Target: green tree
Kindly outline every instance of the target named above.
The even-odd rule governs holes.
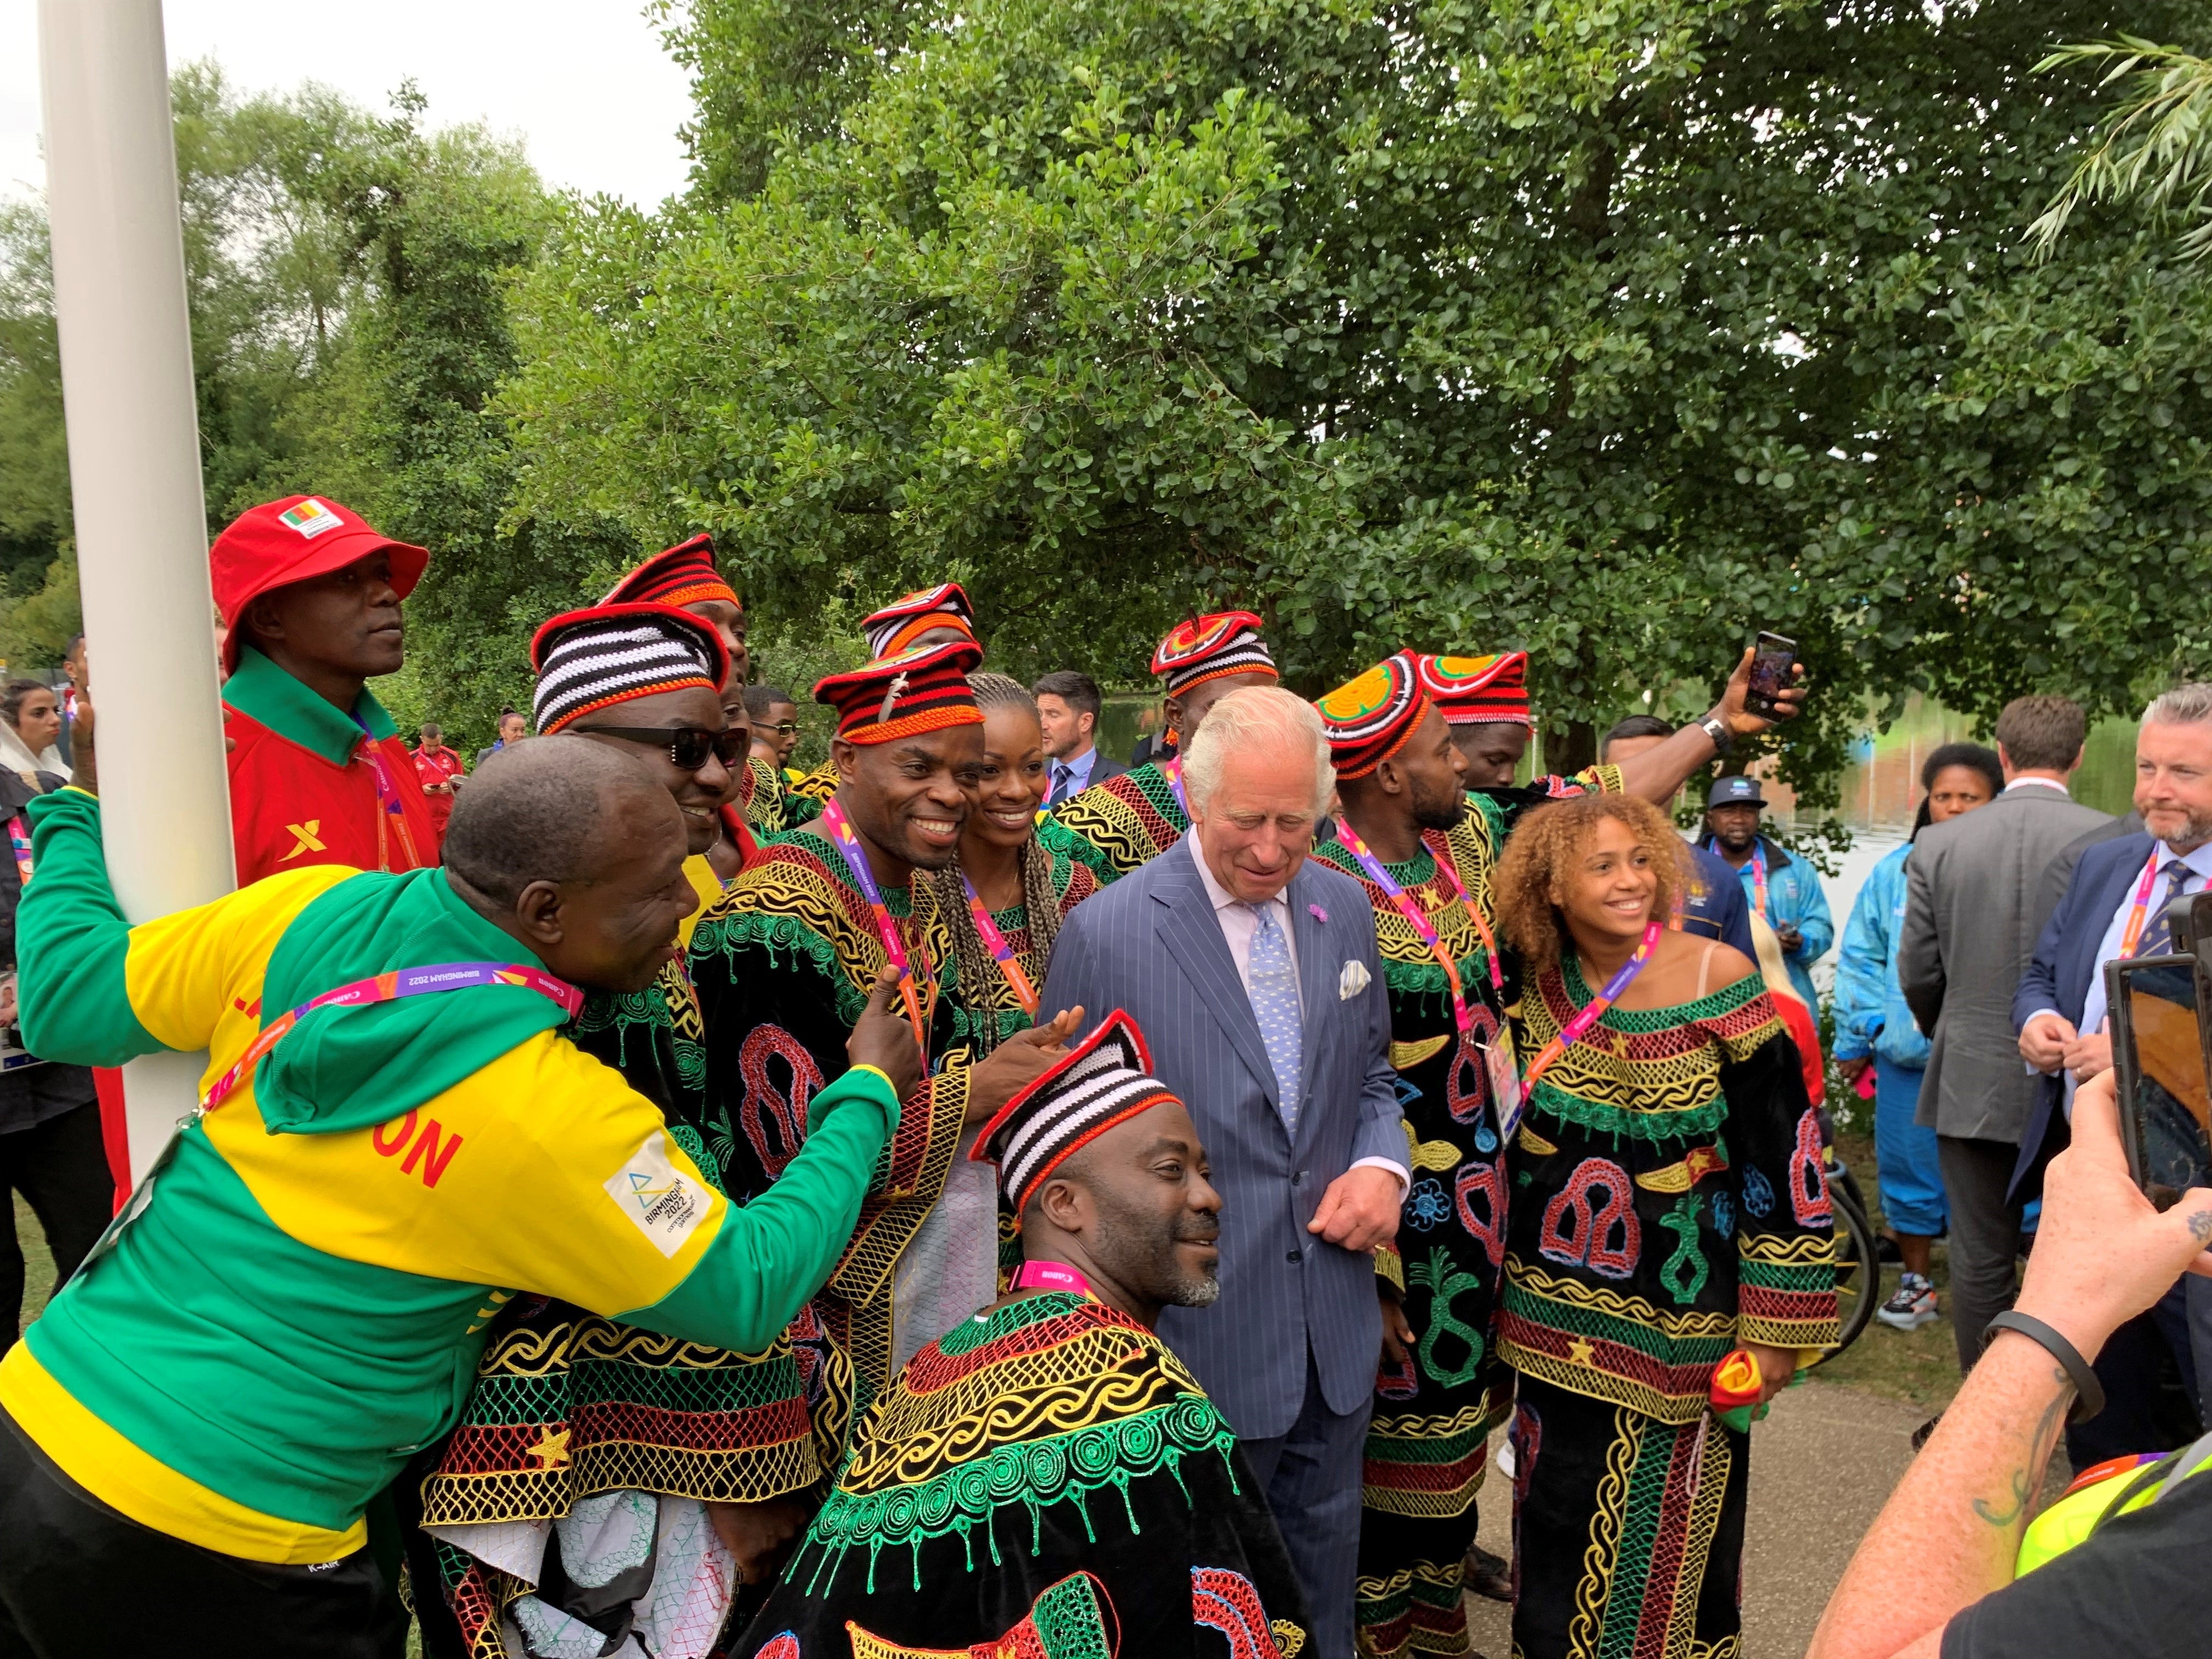
[[[688,38],[702,86],[766,87],[695,130],[705,190],[660,215],[580,207],[521,289],[521,370],[510,389],[526,511],[589,507],[654,536],[704,526],[721,532],[771,617],[811,617],[836,594],[871,599],[924,578],[975,576],[994,654],[1015,666],[1069,659],[1121,678],[1167,621],[1199,604],[1261,609],[1295,684],[1315,690],[1396,647],[1529,649],[1537,694],[1568,758],[1646,688],[1709,687],[1759,625],[1795,635],[1826,690],[1784,762],[1801,784],[1832,775],[1868,696],[1893,710],[1916,688],[1984,715],[2021,690],[2062,687],[2106,708],[2212,651],[2205,566],[2212,410],[2208,293],[2142,226],[2111,215],[2078,217],[2063,260],[2038,265],[2021,236],[2096,121],[2094,88],[2031,73],[2054,42],[2112,31],[2110,6],[2066,0],[1978,7],[1709,0],[1456,0],[1420,8],[1341,0],[984,0],[894,16],[904,35],[847,53],[827,106],[796,117],[787,63],[741,28]],[[2157,0],[2129,26],[2185,40],[2197,15]]]

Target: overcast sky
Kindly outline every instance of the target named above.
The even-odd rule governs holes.
[[[519,135],[549,185],[613,193],[650,206],[683,185],[686,162],[675,131],[689,113],[686,76],[665,55],[640,0],[166,0],[167,41],[171,64],[212,56],[242,91],[286,90],[311,79],[335,88],[380,114],[388,110],[388,94],[411,76],[427,97],[432,125],[483,119],[498,132]],[[17,196],[43,186],[36,0],[0,0],[0,194]]]

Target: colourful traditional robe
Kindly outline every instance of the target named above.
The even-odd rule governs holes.
[[[1735,1651],[1735,1589],[1747,1488],[1747,1441],[1711,1415],[1707,1395],[1715,1367],[1742,1343],[1815,1352],[1836,1341],[1832,1218],[1823,1170],[1819,1115],[1807,1100],[1797,1054],[1759,977],[1754,973],[1691,1002],[1657,1009],[1611,1009],[1538,1080],[1516,1138],[1499,1350],[1522,1378],[1515,1424],[1518,1574],[1514,1645],[1533,1659],[1595,1652]],[[1525,988],[1514,1014],[1522,1053],[1537,1053],[1592,996],[1572,954]]]
[[[1230,1428],[1195,1381],[1152,1331],[1090,1297],[1053,1292],[1007,1302],[963,1323],[923,1349],[857,1423],[850,1459],[768,1603],[731,1651],[744,1659],[928,1659],[974,1655],[1022,1659],[1296,1659],[1307,1647],[1302,1600],[1279,1534]]]
[[[1067,837],[1066,849],[1090,867],[1102,885],[1132,872],[1174,845],[1191,826],[1175,784],[1160,765],[1150,762],[1088,787],[1063,803],[1048,817]]]
[[[835,845],[811,827],[801,827],[763,850],[699,922],[688,959],[702,1017],[707,1115],[729,1126],[731,1152],[724,1168],[732,1196],[741,1201],[769,1188],[805,1142],[810,1100],[848,1068],[844,1044],[887,957],[875,918]],[[951,933],[927,883],[884,889],[885,903],[913,966],[925,1015],[930,1075],[902,1106],[901,1126],[880,1166],[848,1247],[823,1290],[791,1331],[825,1468],[835,1467],[852,1413],[890,1381],[896,1330],[894,1279],[901,1255],[943,1192],[963,1138],[970,1051]]]

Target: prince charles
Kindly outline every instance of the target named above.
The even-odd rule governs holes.
[[[1126,1008],[1150,1038],[1156,1074],[1191,1108],[1221,1196],[1220,1298],[1212,1309],[1168,1309],[1158,1328],[1236,1428],[1313,1603],[1316,1659],[1351,1655],[1363,1451],[1382,1332],[1370,1252],[1394,1237],[1407,1181],[1407,1148],[1389,1056],[1389,1018],[1370,904],[1358,884],[1305,858],[1334,785],[1322,725],[1310,705],[1275,686],[1238,690],[1215,704],[1188,748],[1179,780],[1193,827],[1182,841],[1070,913],[1054,951],[1042,1001],[1048,1010],[1083,1006],[1093,1022]]]

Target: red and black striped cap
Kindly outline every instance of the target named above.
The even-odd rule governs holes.
[[[1420,687],[1442,710],[1448,723],[1455,726],[1508,723],[1533,726],[1525,680],[1527,653],[1511,652],[1476,657],[1419,655],[1414,659]]]
[[[1366,777],[1405,744],[1426,714],[1431,702],[1419,683],[1417,665],[1411,653],[1401,652],[1319,698],[1315,704],[1331,748],[1333,766],[1339,781]]]
[[[653,603],[679,607],[707,600],[724,600],[743,610],[743,602],[735,590],[719,573],[712,536],[703,532],[656,555],[626,574],[605,597],[600,604]]]
[[[905,596],[862,618],[861,629],[875,657],[884,658],[908,650],[922,635],[940,629],[952,629],[975,640],[974,611],[963,586],[957,582],[946,582]]]
[[[1150,672],[1165,678],[1164,694],[1174,696],[1204,681],[1231,675],[1258,674],[1278,679],[1279,672],[1258,631],[1261,619],[1250,611],[1236,611],[1194,617],[1177,624],[1158,646]]]
[[[858,669],[823,678],[813,688],[814,701],[836,708],[839,714],[838,737],[857,744],[882,744],[923,732],[983,722],[966,674],[981,662],[982,651],[971,641],[952,641],[876,659]]]

